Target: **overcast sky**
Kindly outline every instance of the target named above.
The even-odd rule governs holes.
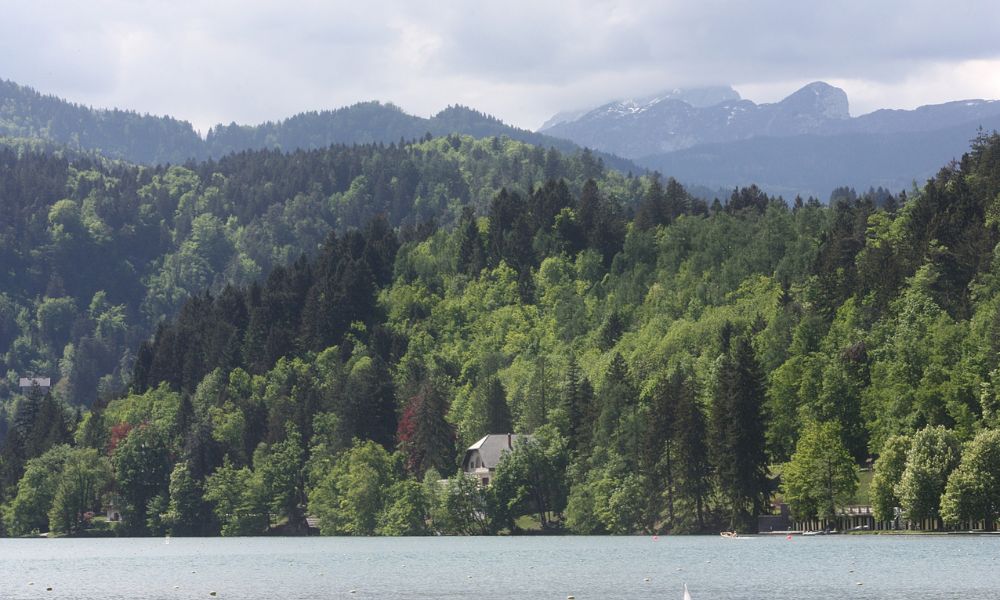
[[[213,0],[156,2],[147,0],[0,0],[0,76],[80,103],[177,116],[204,131],[217,122],[257,123],[307,110],[332,108],[372,99],[395,102],[409,112],[427,117],[450,104],[465,104],[533,130],[556,111],[594,106],[616,98],[648,95],[666,88],[730,83],[745,97],[758,102],[778,100],[806,83],[820,79],[846,89],[854,116],[882,107],[906,108],[964,98],[1000,98],[1000,2],[897,0],[812,2],[800,0],[587,2],[526,0],[405,0],[307,1]]]

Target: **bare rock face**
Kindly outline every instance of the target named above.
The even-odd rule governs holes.
[[[828,122],[850,119],[848,98],[843,90],[822,82],[814,82],[777,103],[759,105],[743,98],[731,87],[719,86],[686,90],[676,89],[645,98],[612,102],[586,112],[561,113],[546,122],[542,129],[548,134],[569,139],[586,146],[611,152],[625,157],[636,158],[712,143],[729,142],[759,136],[783,136],[822,132],[830,127]]]
[[[824,82],[815,82],[809,84],[782,100],[779,104],[786,109],[797,114],[804,114],[826,119],[850,119],[848,98],[844,90],[830,85]]]
[[[919,107],[912,110],[882,109],[852,118],[847,94],[841,89],[817,80],[777,102],[760,104],[741,98],[733,88],[723,87],[669,91],[646,98],[612,102],[591,110],[564,114],[547,124],[545,134],[575,141],[582,145],[632,159],[640,165],[674,177],[684,183],[701,185],[714,190],[755,183],[775,194],[827,197],[832,189],[846,184],[862,189],[881,185],[896,192],[931,176],[944,164],[967,151],[969,141],[981,130],[1000,130],[1000,100],[969,99]]]

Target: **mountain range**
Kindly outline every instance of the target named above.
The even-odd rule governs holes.
[[[174,164],[220,157],[247,149],[269,148],[285,150],[324,148],[333,144],[387,143],[460,133],[477,137],[503,136],[537,146],[573,153],[588,147],[608,166],[623,172],[657,171],[682,181],[695,195],[726,197],[733,187],[755,184],[772,194],[812,196],[825,200],[834,188],[848,185],[859,189],[880,186],[893,191],[908,189],[932,176],[942,165],[961,156],[980,129],[1000,129],[1000,101],[972,99],[903,110],[884,109],[856,117],[850,115],[847,93],[822,81],[806,85],[779,102],[758,104],[746,99],[730,86],[674,89],[648,97],[611,102],[592,109],[559,112],[535,132],[510,126],[497,118],[463,106],[451,106],[428,118],[411,115],[391,103],[372,101],[332,110],[304,112],[283,120],[252,125],[221,124],[211,128],[203,139],[188,121],[114,109],[96,109],[73,103],[0,79],[0,136],[36,139],[139,164]]]
[[[884,109],[856,117],[850,116],[848,96],[843,90],[823,82],[810,83],[777,103],[758,104],[743,98],[730,86],[671,91],[645,98],[611,102],[590,110],[556,114],[539,131],[628,158],[646,167],[659,170],[686,182],[695,182],[712,187],[729,187],[756,183],[774,193],[826,196],[830,190],[843,184],[864,187],[881,185],[898,190],[930,177],[940,165],[960,156],[979,129],[1000,129],[1000,102],[993,100],[963,100],[905,110]]]
[[[421,138],[428,134],[436,137],[452,134],[464,134],[479,138],[501,136],[537,146],[572,153],[583,150],[574,142],[510,126],[496,118],[464,106],[451,106],[428,118],[408,114],[394,104],[371,101],[333,110],[303,112],[284,120],[253,125],[221,124],[211,128],[203,140],[190,123],[167,116],[157,116],[115,109],[97,109],[73,103],[9,81],[0,80],[0,136],[45,140],[77,150],[98,152],[107,157],[140,164],[180,164],[190,160],[202,160],[250,149],[310,150],[341,144],[391,143]],[[619,157],[597,152],[597,156],[609,166],[622,171],[643,171],[641,167]]]

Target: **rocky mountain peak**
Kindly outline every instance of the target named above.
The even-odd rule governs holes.
[[[848,97],[844,90],[821,81],[817,81],[803,87],[777,104],[783,109],[798,114],[806,114],[831,119],[850,119]]]

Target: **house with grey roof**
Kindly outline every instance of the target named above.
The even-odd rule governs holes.
[[[516,444],[526,442],[534,437],[530,435],[506,433],[507,434],[488,434],[468,448],[462,462],[462,470],[468,476],[473,477],[483,486],[489,485],[494,472],[504,453],[513,450]]]
[[[19,380],[19,387],[22,394],[27,394],[36,389],[43,394],[47,393],[51,387],[51,378],[45,377],[21,377]]]

